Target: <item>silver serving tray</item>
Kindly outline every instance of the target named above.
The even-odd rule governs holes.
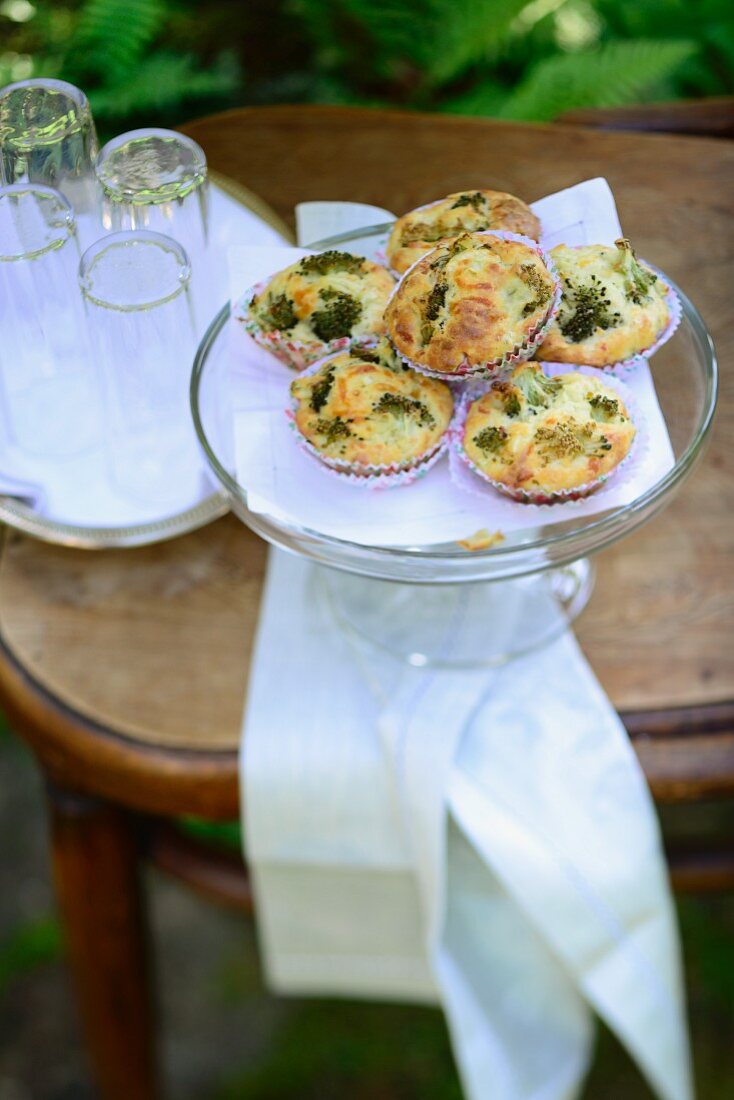
[[[85,549],[103,549],[141,546],[163,541],[189,533],[218,519],[229,511],[229,497],[221,491],[213,491],[211,495],[185,510],[161,519],[127,526],[81,526],[58,521],[42,515],[31,505],[15,497],[0,495],[0,522],[40,540],[60,545]],[[293,239],[290,230],[261,199],[237,183],[210,171],[210,178],[216,186],[278,230],[288,242]]]

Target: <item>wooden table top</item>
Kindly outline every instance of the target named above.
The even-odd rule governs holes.
[[[618,710],[633,713],[668,707],[698,708],[734,698],[734,591],[731,583],[734,545],[734,294],[734,144],[703,139],[600,132],[574,128],[335,108],[296,107],[237,110],[192,123],[184,129],[203,146],[212,168],[246,184],[292,225],[294,203],[311,199],[351,199],[402,211],[452,191],[481,186],[511,191],[531,200],[589,177],[605,175],[614,190],[624,228],[642,254],[666,270],[698,304],[714,336],[722,367],[722,397],[713,441],[706,458],[671,506],[642,530],[598,556],[599,578],[590,604],[577,624],[577,634],[594,668]],[[236,748],[265,555],[265,545],[231,517],[173,543],[144,549],[95,553],[51,547],[14,534],[8,536],[0,564],[0,634],[5,647],[35,680],[76,711],[129,738],[153,746],[232,753]]]

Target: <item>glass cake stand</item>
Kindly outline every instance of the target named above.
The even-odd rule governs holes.
[[[235,471],[231,402],[225,333],[231,317],[228,303],[213,320],[197,352],[191,379],[191,400],[194,425],[207,462],[229,496],[233,511],[247,526],[274,545],[306,557],[321,567],[314,576],[341,627],[417,666],[460,667],[495,666],[537,647],[559,635],[584,607],[593,589],[594,573],[589,557],[639,528],[666,505],[700,459],[713,418],[717,391],[717,366],[712,342],[700,314],[680,289],[683,318],[675,335],[655,354],[650,365],[675,457],[674,466],[652,487],[624,508],[610,508],[590,518],[575,517],[507,534],[499,545],[470,551],[453,542],[410,546],[373,546],[340,539],[254,509]],[[368,504],[371,493],[355,489]]]

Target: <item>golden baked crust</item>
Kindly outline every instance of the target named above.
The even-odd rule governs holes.
[[[554,248],[550,254],[556,265],[562,283],[562,296],[559,310],[536,356],[542,360],[602,366],[610,365],[630,357],[650,347],[668,323],[669,311],[665,300],[667,289],[663,281],[637,260],[628,240],[620,239],[615,246],[592,245],[575,248],[563,245]]]
[[[426,378],[404,366],[384,340],[377,348],[355,353],[341,353],[329,359],[312,375],[299,377],[291,384],[291,394],[296,403],[295,422],[302,435],[321,453],[332,460],[362,466],[370,465],[385,466],[411,463],[434,451],[449,426],[453,410],[453,399],[449,388],[441,382]]]
[[[464,231],[505,230],[524,235],[536,240],[540,238],[540,224],[534,213],[522,200],[510,194],[489,189],[455,193],[421,208],[408,212],[396,221],[387,244],[387,257],[392,269],[402,275],[417,259],[433,248],[439,240],[456,237]]]
[[[507,381],[494,383],[491,389],[470,406],[463,433],[463,448],[468,457],[489,477],[515,495],[549,495],[570,492],[600,481],[618,466],[629,452],[636,433],[628,412],[618,393],[595,377],[574,372],[547,378],[539,364],[529,363],[518,366]]]
[[[330,251],[306,257],[274,275],[262,291],[251,299],[247,311],[250,319],[265,333],[277,332],[287,335],[288,340],[319,344],[322,355],[333,341],[346,338],[359,341],[375,337],[382,332],[384,311],[395,284],[393,276],[383,267],[368,260],[342,252]]]
[[[404,277],[390,302],[385,315],[387,332],[397,351],[411,361],[431,371],[448,375],[469,373],[473,370],[492,365],[531,338],[546,319],[555,287],[554,280],[542,259],[534,249],[523,243],[481,233],[467,233],[453,240],[441,243],[414,266]]]

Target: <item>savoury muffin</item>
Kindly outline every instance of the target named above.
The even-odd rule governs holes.
[[[545,330],[556,304],[557,284],[538,247],[521,239],[510,239],[493,233],[466,233],[451,241],[441,242],[404,276],[390,302],[385,317],[387,332],[394,347],[416,369],[441,376],[472,376],[493,377],[509,363],[529,358]]]
[[[465,231],[502,230],[514,232],[538,240],[540,236],[540,223],[529,207],[520,199],[511,194],[489,190],[478,190],[470,192],[458,192],[409,212],[397,220],[390,235],[386,250],[389,264],[397,273],[402,274],[418,259],[433,248],[439,240],[453,238]]]
[[[369,346],[383,330],[384,311],[395,284],[392,275],[383,267],[365,259],[343,252],[331,250],[305,257],[272,277],[267,283],[257,288],[247,304],[243,318],[246,328],[255,339],[292,367],[300,370],[328,353],[350,346]]]
[[[291,384],[295,427],[323,461],[338,469],[359,472],[370,466],[400,470],[416,466],[433,455],[442,443],[452,417],[453,399],[449,388],[442,383],[424,377],[404,366],[384,340],[377,348],[338,354]]]
[[[658,276],[637,259],[628,240],[619,239],[614,246],[594,245],[575,247],[560,245],[552,250],[551,255],[561,279],[562,295],[558,312],[538,353],[542,360],[604,367],[625,360],[651,347],[668,324],[670,316],[666,298],[669,289]]]
[[[585,496],[600,486],[628,455],[637,431],[618,392],[595,377],[574,373],[547,377],[539,364],[529,363],[517,367],[507,381],[498,382],[470,406],[463,430],[463,453],[483,476],[508,495],[525,502],[548,503]]]

